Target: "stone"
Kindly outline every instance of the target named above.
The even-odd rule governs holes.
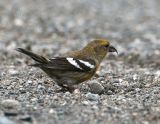
[[[102,84],[95,80],[91,81],[89,84],[90,92],[96,94],[100,94],[104,92],[104,86],[103,88]]]
[[[89,93],[86,94],[86,98],[89,100],[94,101],[98,101],[100,98],[101,97],[97,94],[93,94],[89,92]]]
[[[0,104],[0,108],[7,109],[13,109],[17,110],[18,109],[20,105],[19,101],[12,99],[5,99],[7,100],[3,100]]]

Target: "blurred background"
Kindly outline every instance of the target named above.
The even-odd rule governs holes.
[[[160,43],[159,38],[160,40],[160,0],[136,0],[138,1],[133,0],[127,1],[129,0],[100,0],[102,1],[96,0],[71,0],[67,1],[63,0],[23,0],[0,0],[0,49],[6,49],[10,50],[19,47],[31,47],[36,51],[47,49],[54,54],[58,52],[62,53],[67,51],[71,49],[75,49],[80,48],[86,44],[90,40],[97,38],[107,38],[112,44],[116,44],[119,53],[127,53],[131,51],[135,51],[143,57],[150,56],[153,54],[159,54]],[[66,46],[62,48],[62,46]]]
[[[115,124],[119,123],[142,124],[158,123],[160,119],[160,97],[159,99],[160,84],[160,0],[0,0],[0,102],[0,124],[11,124],[7,117],[13,117],[17,124],[26,123],[38,123],[45,124],[60,123],[89,124],[111,123]],[[80,94],[58,93],[56,91],[58,86],[47,76],[38,69],[26,66],[33,61],[25,56],[15,51],[15,48],[20,47],[25,48],[39,54],[50,57],[56,56],[71,50],[80,49],[93,39],[101,38],[108,39],[118,51],[120,55],[110,54],[108,59],[104,60],[98,72],[98,77],[83,84],[79,85]],[[88,84],[92,84],[92,80],[96,85],[95,89],[91,89]],[[94,94],[97,90],[96,88],[103,94]]]

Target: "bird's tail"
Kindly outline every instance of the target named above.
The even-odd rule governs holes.
[[[44,57],[36,54],[30,51],[26,50],[22,48],[17,48],[16,50],[31,57],[32,59],[39,63],[44,64],[48,62],[48,61],[49,60]]]

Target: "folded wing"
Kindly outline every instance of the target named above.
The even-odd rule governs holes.
[[[71,58],[59,57],[54,57],[56,58],[49,59],[49,61],[48,62],[44,64],[45,63],[39,63],[33,64],[33,66],[37,66],[41,68],[45,68],[62,71],[72,71],[83,72],[87,72],[93,70],[95,67],[95,63],[94,61],[89,59],[87,60],[83,60]]]

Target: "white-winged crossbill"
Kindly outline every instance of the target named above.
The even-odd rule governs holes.
[[[56,57],[49,59],[39,55],[27,50],[21,48],[17,48],[17,52],[18,51],[25,54],[29,56],[34,60],[35,60],[35,64],[31,64],[33,65],[31,66],[38,67],[41,69],[53,79],[58,85],[62,87],[62,90],[67,90],[71,92],[74,91],[74,86],[91,78],[96,72],[100,64],[108,52],[117,52],[117,51],[114,47],[110,45],[109,41],[104,39],[96,39],[87,44],[83,49],[77,51],[69,52],[63,56],[59,57]]]

